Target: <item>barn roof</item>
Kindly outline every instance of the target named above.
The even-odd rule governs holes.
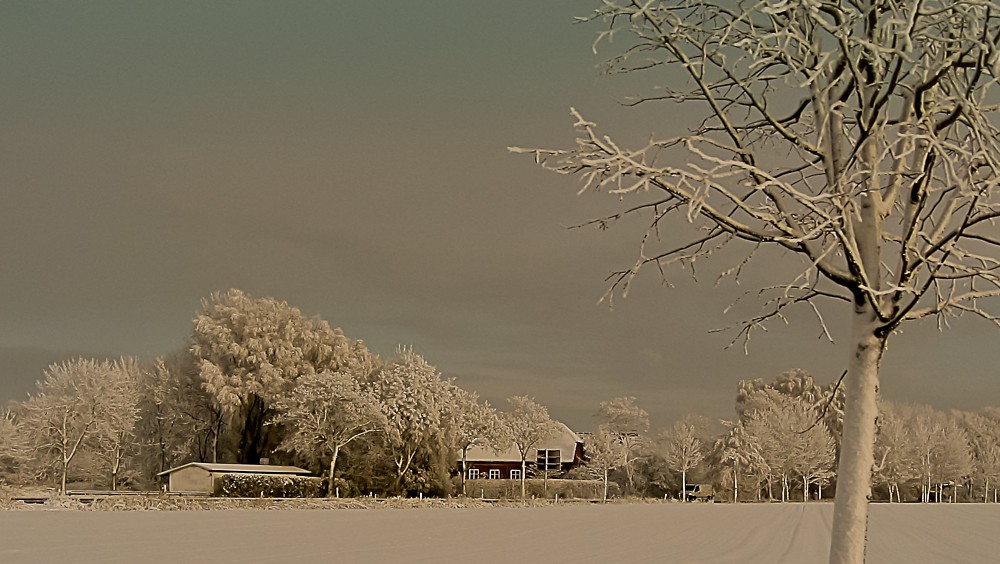
[[[164,476],[184,468],[193,466],[201,468],[209,472],[230,473],[259,474],[275,474],[290,475],[309,474],[309,471],[295,466],[264,465],[260,464],[232,464],[197,462],[191,462],[178,467],[172,468],[157,474],[159,476]]]

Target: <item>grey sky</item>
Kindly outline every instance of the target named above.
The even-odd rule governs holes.
[[[840,375],[847,352],[817,339],[820,330],[805,316],[753,339],[750,354],[724,349],[730,338],[706,331],[736,322],[722,310],[748,287],[714,286],[710,267],[700,285],[675,273],[676,288],[663,288],[651,273],[613,310],[598,304],[607,273],[632,261],[642,226],[625,224],[609,231],[564,229],[619,204],[604,195],[575,196],[577,182],[536,169],[528,158],[507,154],[507,145],[569,146],[573,140],[569,107],[640,142],[652,129],[663,134],[683,125],[678,108],[624,109],[615,100],[632,93],[629,82],[600,78],[590,47],[598,28],[570,23],[591,7],[580,1],[452,1],[406,2],[0,2],[0,400],[22,398],[47,364],[74,355],[138,355],[148,358],[182,347],[201,297],[231,287],[286,300],[309,314],[318,314],[385,357],[399,344],[411,344],[448,375],[496,403],[513,394],[531,394],[574,427],[589,428],[598,401],[634,394],[660,425],[690,413],[730,417],[737,381],[804,367],[825,382]],[[930,325],[911,327],[893,340],[884,363],[882,390],[887,397],[961,409],[1000,404],[1000,333],[973,319],[941,335]],[[844,322],[833,315],[834,337],[843,337]],[[772,260],[749,275],[763,278]]]

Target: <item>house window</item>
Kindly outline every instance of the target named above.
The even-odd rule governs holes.
[[[510,479],[515,480],[520,480],[521,478],[521,470],[519,469],[514,469],[510,470]]]
[[[537,449],[536,468],[540,471],[556,471],[560,470],[561,462],[561,453],[559,449]]]
[[[498,469],[490,469],[488,475],[489,479],[499,479],[500,477],[500,470]]]
[[[477,468],[472,468],[468,470],[468,479],[478,479],[480,476],[480,470]]]

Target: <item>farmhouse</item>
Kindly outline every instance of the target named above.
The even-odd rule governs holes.
[[[583,440],[564,424],[557,422],[559,430],[556,434],[536,445],[533,453],[529,453],[527,460],[529,473],[533,470],[536,476],[545,471],[549,472],[549,477],[554,477],[583,463]],[[516,446],[512,444],[508,449],[498,452],[486,447],[471,447],[467,454],[466,477],[470,479],[521,479],[521,457]]]
[[[168,492],[201,492],[210,494],[214,492],[216,480],[225,475],[230,474],[284,476],[309,475],[310,471],[294,466],[287,466],[243,464],[229,464],[192,462],[160,473],[156,476],[168,478]]]

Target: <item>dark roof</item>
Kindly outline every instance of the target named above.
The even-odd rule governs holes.
[[[231,464],[199,462],[194,462],[173,468],[157,474],[159,476],[164,476],[184,468],[192,466],[201,468],[209,472],[230,473],[257,474],[288,474],[292,475],[309,474],[309,471],[295,466],[262,465],[260,464]]]

